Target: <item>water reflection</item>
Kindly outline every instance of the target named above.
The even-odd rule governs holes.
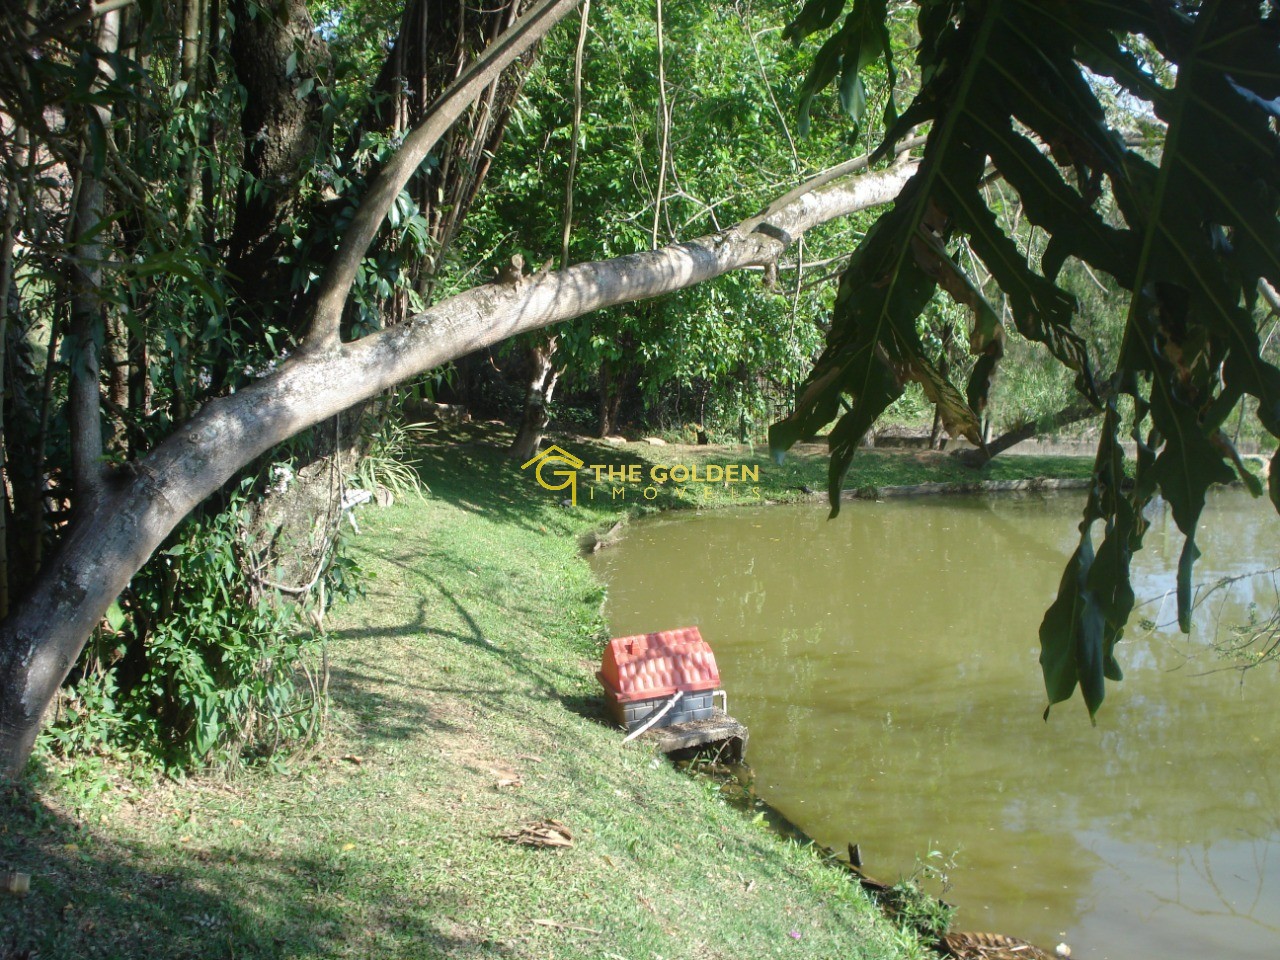
[[[853,503],[832,523],[821,508],[766,508],[664,518],[634,527],[620,547],[600,555],[599,566],[610,587],[609,615],[616,634],[697,623],[716,650],[735,714],[752,726],[751,760],[767,798],[824,844],[861,843],[871,872],[892,879],[929,848],[960,852],[951,898],[961,906],[960,926],[1027,936],[1049,945],[1066,938],[1077,957],[1258,957],[1280,951],[1280,774],[1273,754],[1280,730],[1278,670],[1224,671],[1205,639],[1215,625],[1241,622],[1250,602],[1275,605],[1275,583],[1265,578],[1241,581],[1203,605],[1190,641],[1167,628],[1131,628],[1118,654],[1129,680],[1111,690],[1097,729],[1090,726],[1078,700],[1059,706],[1045,725],[1036,629],[1077,539],[1078,496]],[[1213,522],[1200,533],[1202,580],[1242,573],[1280,561],[1280,523],[1264,504],[1230,493],[1212,501]],[[1181,539],[1167,510],[1157,510],[1134,576],[1142,617],[1162,625],[1176,616],[1170,591]]]

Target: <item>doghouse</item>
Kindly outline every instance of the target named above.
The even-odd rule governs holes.
[[[611,713],[615,720],[629,731],[634,731],[669,704],[678,692],[680,696],[652,726],[658,728],[691,721],[710,719],[713,715],[713,697],[720,685],[720,677],[713,652],[695,627],[611,639],[606,649],[598,676],[602,683]]]

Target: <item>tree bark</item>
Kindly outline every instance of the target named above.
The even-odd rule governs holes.
[[[530,376],[521,424],[516,436],[508,450],[508,456],[515,460],[526,461],[535,456],[550,421],[549,410],[561,371],[556,367],[554,360],[557,344],[557,337],[538,337],[529,350]]]
[[[290,308],[288,275],[279,262],[287,239],[279,227],[298,213],[298,187],[313,163],[325,133],[321,121],[323,105],[318,79],[329,67],[328,49],[317,34],[305,0],[289,0],[279,5],[265,5],[254,14],[250,0],[232,0],[229,8],[236,21],[229,46],[238,81],[247,93],[241,117],[241,131],[245,147],[243,165],[245,174],[238,191],[234,225],[229,242],[227,266],[238,301],[253,308],[238,320],[245,326],[245,335],[256,342],[261,316],[287,316]],[[301,82],[309,80],[315,85],[305,96],[298,97]],[[191,75],[196,76],[195,48],[192,44]],[[189,10],[196,0],[187,0]]]
[[[70,361],[67,413],[70,430],[72,471],[78,496],[88,502],[100,496],[105,475],[101,415],[100,355],[105,343],[105,314],[101,292],[103,245],[99,234],[105,211],[106,188],[92,162],[89,136],[86,131],[76,204],[67,230],[74,243],[69,265],[70,315],[67,337]],[[98,25],[96,44],[103,56],[97,60],[98,79],[94,87],[114,77],[114,69],[107,57],[115,52],[119,43],[120,12],[105,13]],[[95,123],[108,128],[111,118],[109,108],[95,104],[85,118],[86,128]]]
[[[271,374],[230,395],[212,401],[143,459],[112,475],[101,496],[89,502],[27,596],[0,626],[0,779],[17,778],[30,752],[43,714],[105,610],[178,522],[243,466],[283,440],[407,378],[510,337],[617,304],[669,294],[738,269],[775,263],[791,241],[811,227],[892,200],[916,170],[913,164],[897,164],[888,170],[789,194],[793,199],[723,232],[658,250],[573,267],[515,283],[490,283],[441,302],[408,322],[345,344],[332,342],[322,323],[318,332],[326,347],[297,353]]]
[[[988,441],[983,449],[968,449],[960,452],[960,459],[969,466],[981,467],[998,455],[1019,443],[1032,439],[1045,433],[1054,431],[1098,415],[1101,410],[1086,401],[1076,401],[1053,413],[1035,420],[1023,423]]]
[[[19,198],[16,183],[11,179],[4,197],[3,227],[0,231],[0,620],[7,614],[9,607],[9,572],[8,519],[10,507],[7,488],[8,468],[5,457],[4,409],[7,400],[8,386],[6,377],[8,356],[10,292],[13,285],[14,249]],[[25,153],[24,131],[15,131],[16,154]]]

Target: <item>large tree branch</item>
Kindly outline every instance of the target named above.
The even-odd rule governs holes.
[[[373,242],[397,195],[450,127],[487,87],[496,81],[506,67],[540,41],[553,26],[577,5],[580,0],[540,0],[483,52],[441,96],[421,122],[407,136],[403,144],[370,185],[369,190],[348,226],[320,285],[311,324],[303,345],[306,352],[322,352],[338,345],[342,313],[362,259]]]
[[[1020,443],[1100,415],[1100,408],[1083,399],[1079,399],[1052,413],[1017,425],[989,442],[983,447],[959,451],[959,458],[967,465],[978,469],[1003,452]]]
[[[283,363],[278,371],[234,394],[212,402],[130,471],[116,474],[108,490],[76,523],[29,596],[0,627],[0,778],[17,776],[29,753],[41,717],[107,607],[183,517],[245,465],[285,439],[394,384],[484,346],[615,304],[668,294],[742,268],[775,262],[791,240],[815,226],[892,200],[915,171],[915,164],[895,164],[892,168],[800,192],[790,203],[720,233],[652,251],[572,267],[515,284],[487,284],[446,300],[407,323],[322,351],[303,353]]]

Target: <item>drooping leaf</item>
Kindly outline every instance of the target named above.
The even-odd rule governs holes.
[[[836,20],[845,7],[845,0],[807,0],[799,15],[783,30],[783,37],[798,43],[810,34],[829,28]]]
[[[1143,510],[1159,491],[1186,538],[1178,576],[1180,622],[1189,626],[1197,528],[1208,490],[1244,469],[1220,428],[1246,396],[1256,401],[1259,423],[1280,438],[1280,371],[1264,357],[1253,312],[1259,278],[1280,279],[1280,18],[1273,6],[1210,0],[1194,5],[1165,0],[982,0],[929,0],[918,5],[920,92],[883,139],[881,156],[921,124],[932,124],[919,171],[892,210],[882,216],[845,272],[825,350],[793,414],[770,439],[782,447],[799,435],[795,427],[831,419],[843,394],[856,401],[832,458],[831,497],[886,390],[870,374],[887,370],[915,379],[957,424],[965,420],[955,391],[932,365],[908,325],[925,304],[917,294],[937,284],[976,313],[971,349],[978,357],[962,404],[973,415],[982,409],[1001,348],[980,296],[946,251],[954,236],[962,235],[1003,292],[1018,329],[1077,373],[1077,389],[1107,411],[1080,541],[1041,630],[1041,660],[1051,704],[1081,689],[1091,715],[1102,705],[1106,681],[1121,678],[1114,650],[1134,605],[1129,566],[1147,528]],[[1071,258],[1107,273],[1132,294],[1124,341],[1106,392],[1095,387],[1089,346],[1078,328],[1077,302],[1054,282]],[[1109,76],[1128,97],[1148,103],[1144,128],[1168,131],[1154,161],[1111,126],[1097,94]],[[1016,193],[1026,219],[1049,236],[1038,270],[1032,267],[985,188],[994,174]],[[1115,385],[1131,404],[1129,433],[1138,452],[1131,464],[1124,457]],[[832,60],[810,78],[850,83],[847,63]],[[1280,507],[1276,454],[1269,485],[1272,501]],[[1165,60],[1159,73],[1144,66],[1154,58]]]
[[[800,91],[798,124],[801,135],[808,135],[811,108],[814,97],[832,83],[838,81],[838,95],[841,107],[856,125],[862,123],[867,103],[867,92],[863,72],[879,58],[885,63],[891,92],[895,82],[892,46],[887,21],[887,0],[855,0],[839,31],[825,41],[815,56],[813,64]],[[823,0],[811,0],[783,35],[799,40],[810,33],[829,27],[844,7],[843,0],[833,4]],[[890,92],[888,108],[892,111],[892,96]]]

